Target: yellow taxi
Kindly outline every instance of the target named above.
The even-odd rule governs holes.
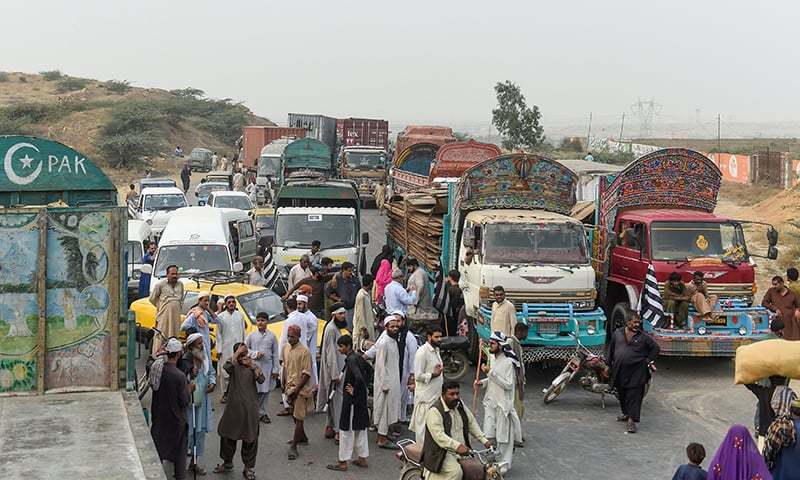
[[[272,244],[273,240],[274,240],[275,226],[274,208],[268,207],[260,207],[255,209],[255,219],[256,229],[260,237],[265,240],[268,244]]]
[[[184,280],[184,293],[181,320],[185,318],[191,308],[196,305],[200,292],[207,291],[211,293],[210,304],[212,308],[216,305],[217,301],[231,295],[235,296],[237,308],[244,318],[247,326],[247,334],[257,330],[256,321],[256,315],[260,312],[266,312],[270,317],[268,328],[279,341],[282,332],[285,319],[285,315],[281,298],[270,290],[263,287],[236,282],[221,283],[210,280]],[[137,329],[141,332],[151,330],[155,325],[156,308],[150,303],[148,297],[134,301],[129,308],[134,312]],[[321,344],[326,321],[318,318],[318,350]],[[212,345],[216,343],[216,324],[209,325]],[[217,353],[216,348],[212,347],[212,360],[217,361]],[[144,338],[141,334],[137,338]]]

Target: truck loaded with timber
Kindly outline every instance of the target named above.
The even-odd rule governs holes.
[[[769,332],[770,313],[767,309],[754,304],[755,288],[755,262],[745,243],[743,224],[750,223],[722,217],[714,214],[722,176],[718,167],[703,154],[688,149],[663,149],[640,157],[618,174],[602,177],[599,186],[595,218],[597,227],[593,233],[593,256],[600,280],[599,299],[609,318],[611,328],[623,325],[630,310],[640,309],[640,300],[648,272],[654,276],[662,296],[670,274],[678,273],[686,284],[690,283],[695,272],[703,272],[709,298],[716,297],[713,313],[701,316],[691,304],[687,323],[677,321],[668,314],[647,316],[643,311],[643,327],[660,345],[662,355],[691,356],[734,356],[737,347],[764,338]],[[778,234],[771,225],[761,224],[767,227],[768,253],[764,258],[776,259]]]
[[[456,181],[466,169],[485,160],[501,154],[501,150],[496,145],[468,140],[470,141],[448,143],[441,147],[435,144],[425,143],[416,144],[405,149],[397,158],[392,173],[393,186],[396,192],[402,192],[419,188],[438,182]]]
[[[430,126],[408,126],[397,135],[395,154],[390,173],[392,184],[395,192],[403,192],[420,184],[420,178],[427,179],[430,174],[430,169],[435,159],[438,150],[446,144],[456,142],[452,129],[448,127]]]
[[[597,352],[603,348],[605,339],[605,314],[596,306],[595,273],[590,262],[586,238],[582,223],[568,216],[575,203],[576,176],[573,172],[553,160],[534,154],[509,154],[493,157],[469,168],[454,182],[447,183],[445,188],[433,186],[397,195],[387,206],[389,243],[401,254],[415,257],[432,278],[444,276],[449,270],[459,270],[465,305],[460,316],[466,323],[472,354],[477,355],[480,339],[487,340],[490,335],[492,292],[493,286],[502,285],[508,298],[516,307],[518,321],[529,324],[529,336],[522,342],[524,362],[531,363],[567,359],[572,352],[574,342],[567,334],[576,333],[583,344]]]

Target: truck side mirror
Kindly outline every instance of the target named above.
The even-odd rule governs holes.
[[[769,246],[768,249],[767,254],[767,258],[771,260],[776,260],[778,256],[778,251],[777,247],[773,246]]]
[[[367,232],[363,232],[362,235],[362,244],[365,245],[369,244],[369,233]]]
[[[767,236],[768,242],[770,247],[774,247],[778,244],[779,233],[774,227],[770,226],[769,227],[767,231]]]

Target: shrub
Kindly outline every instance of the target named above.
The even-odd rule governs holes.
[[[6,82],[10,80],[8,73],[4,72],[0,72],[0,82]]]
[[[45,80],[49,81],[53,81],[61,79],[63,75],[59,70],[53,70],[49,71],[44,71],[40,72],[40,74]]]
[[[181,97],[200,98],[205,96],[205,92],[199,89],[194,88],[190,87],[186,87],[188,88],[171,90],[170,91],[173,95]]]
[[[155,105],[140,103],[126,103],[115,105],[111,119],[107,125],[101,129],[97,145],[109,161],[119,168],[132,166],[140,161],[143,157],[156,154],[159,150],[159,143],[156,137],[155,129],[164,117],[158,112]]]
[[[636,159],[636,155],[630,152],[619,151],[614,153],[602,151],[591,152],[595,162],[622,165],[627,165]]]
[[[19,82],[22,83],[27,83],[27,78],[24,76],[20,76],[19,78]]]
[[[119,94],[123,94],[127,92],[132,88],[130,84],[127,80],[111,80],[104,83],[103,86],[105,88],[109,91],[113,93]]]
[[[88,80],[79,78],[71,77],[66,77],[58,82],[57,87],[57,93],[63,93],[70,92],[80,90],[86,87],[89,82]]]

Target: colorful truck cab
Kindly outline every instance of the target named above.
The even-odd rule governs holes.
[[[700,153],[685,149],[663,149],[639,158],[617,175],[603,178],[600,183],[596,212],[597,227],[593,233],[593,256],[600,279],[600,301],[610,320],[609,332],[622,325],[629,309],[637,310],[648,269],[651,264],[662,296],[669,274],[677,271],[688,285],[694,272],[703,271],[710,295],[719,296],[718,316],[704,319],[691,307],[686,328],[674,328],[669,321],[654,325],[644,321],[644,328],[659,344],[663,355],[688,356],[733,356],[737,347],[759,339],[769,332],[769,311],[754,304],[755,288],[755,263],[746,246],[741,222],[714,215],[722,174],[713,162]],[[776,259],[777,232],[769,225],[770,248],[766,258]]]

